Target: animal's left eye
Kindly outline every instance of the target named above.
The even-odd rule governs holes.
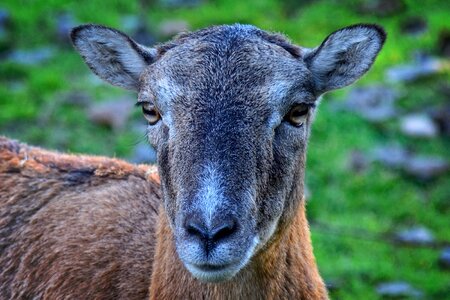
[[[310,108],[306,105],[298,104],[300,105],[296,105],[293,107],[291,109],[286,115],[284,119],[294,126],[299,127],[305,123],[306,121],[309,109]]]
[[[161,116],[159,112],[153,104],[149,103],[144,103],[140,106],[142,106],[142,110],[145,118],[146,118],[150,125],[155,125],[161,118]]]

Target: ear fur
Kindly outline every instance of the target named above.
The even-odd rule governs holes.
[[[72,30],[70,36],[74,46],[81,55],[88,66],[94,73],[104,80],[112,84],[131,90],[138,90],[139,86],[139,76],[146,67],[153,62],[156,55],[155,49],[145,47],[137,43],[125,34],[117,30],[99,25],[89,24],[76,27]]]
[[[328,36],[320,46],[312,50],[307,50],[305,55],[304,60],[313,75],[317,93],[320,94],[327,91],[344,87],[352,83],[358,79],[368,71],[382,47],[386,38],[386,33],[380,26],[369,24],[359,24],[347,27],[334,32]]]

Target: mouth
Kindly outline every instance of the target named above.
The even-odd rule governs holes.
[[[219,282],[228,280],[232,278],[241,268],[240,264],[213,265],[211,264],[186,264],[187,269],[190,271],[193,276],[202,281],[209,282]]]

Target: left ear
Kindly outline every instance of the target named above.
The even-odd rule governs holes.
[[[319,94],[335,89],[341,88],[351,84],[368,71],[382,47],[386,38],[386,33],[380,26],[374,25],[358,24],[338,30],[328,36],[320,46],[311,50],[306,50],[304,60],[313,75],[316,91]]]

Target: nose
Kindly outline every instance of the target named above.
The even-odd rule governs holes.
[[[236,232],[238,227],[237,222],[235,218],[231,216],[226,217],[222,216],[213,221],[208,224],[203,220],[196,215],[186,217],[184,225],[187,235],[192,238],[196,238],[201,240],[204,244],[207,250],[211,250],[215,245],[221,242],[232,235]]]

